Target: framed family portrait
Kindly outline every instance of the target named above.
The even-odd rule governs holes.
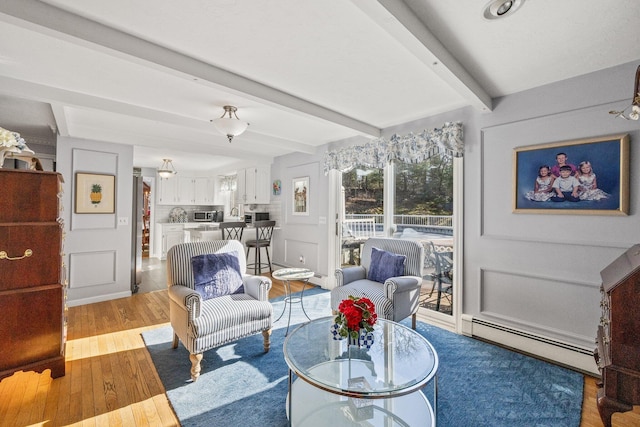
[[[75,200],[75,213],[80,214],[113,214],[115,211],[115,175],[84,173],[76,173]]]
[[[625,134],[520,147],[514,149],[513,191],[513,212],[521,213],[616,215],[627,215],[629,211],[629,136]]]
[[[306,177],[294,178],[292,181],[292,215],[298,215],[309,216],[309,178],[307,175]]]

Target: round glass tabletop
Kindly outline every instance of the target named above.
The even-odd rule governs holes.
[[[284,357],[290,369],[300,378],[314,386],[334,393],[353,397],[386,398],[410,393],[422,387],[435,375],[438,367],[438,356],[431,344],[417,332],[395,322],[379,319],[374,328],[373,337],[373,344],[370,348],[349,346],[346,339],[336,340],[331,332],[334,321],[334,317],[327,317],[304,323],[289,334],[284,343]]]
[[[272,278],[279,280],[305,280],[310,278],[314,276],[314,272],[312,270],[304,268],[286,268],[277,270],[272,273]]]

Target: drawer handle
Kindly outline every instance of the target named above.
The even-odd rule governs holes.
[[[13,257],[8,256],[7,252],[5,251],[0,251],[0,260],[2,259],[6,259],[11,261],[24,259],[25,258],[32,256],[33,252],[31,249],[26,249],[23,256]]]

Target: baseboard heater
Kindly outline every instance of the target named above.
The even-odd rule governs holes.
[[[537,356],[574,369],[594,375],[600,375],[593,357],[593,350],[510,327],[470,316],[463,316],[463,330],[466,334]]]

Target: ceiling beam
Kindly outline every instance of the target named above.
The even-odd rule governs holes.
[[[352,129],[362,134],[377,137],[381,136],[381,130],[374,126],[282,91],[180,53],[58,8],[38,0],[3,0],[0,4],[0,12],[31,24],[42,33],[44,28],[46,34],[84,45],[88,43],[102,47],[110,54],[116,53],[130,61],[139,61],[147,66],[151,64],[164,71],[170,70],[178,74],[191,78],[196,78],[254,99],[291,112],[301,113]]]
[[[478,110],[487,112],[492,110],[492,98],[433,34],[415,14],[403,0],[351,0],[354,4],[418,59],[433,70],[439,77]]]

